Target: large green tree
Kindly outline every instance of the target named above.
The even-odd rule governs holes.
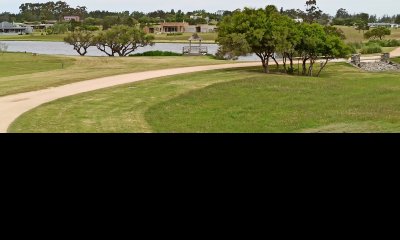
[[[153,45],[154,36],[148,35],[142,30],[135,27],[130,27],[122,25],[118,25],[111,28],[105,31],[100,32],[94,39],[95,44],[99,50],[105,53],[109,56],[114,56],[117,54],[120,56],[126,56],[130,54],[140,47],[144,47],[149,45]]]
[[[221,47],[220,51],[229,55],[244,55],[254,53],[260,58],[265,72],[269,74],[269,63],[271,59],[275,61],[276,65],[279,67],[278,62],[275,57],[278,50],[279,44],[286,40],[288,33],[285,25],[289,22],[288,17],[280,15],[275,6],[268,6],[264,9],[255,9],[245,8],[244,10],[236,11],[230,16],[225,17],[222,22],[219,23],[218,38],[217,40]]]
[[[374,39],[379,38],[381,41],[385,36],[390,35],[391,35],[391,30],[385,27],[378,27],[366,32],[364,35],[365,38],[368,39],[372,38]]]
[[[91,32],[78,30],[68,34],[64,39],[64,43],[65,42],[73,46],[76,51],[82,56],[86,55],[87,53],[88,48],[95,45],[93,41],[94,39],[94,34]]]

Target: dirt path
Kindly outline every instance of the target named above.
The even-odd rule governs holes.
[[[245,67],[256,66],[260,66],[260,62],[250,62],[246,63],[242,63],[204,66],[191,67],[160,70],[127,74],[90,80],[42,90],[18,94],[0,97],[0,133],[5,133],[12,122],[17,118],[24,113],[45,103],[53,101],[57,99],[82,93],[110,87],[130,83],[161,77],[189,73],[212,70]]]
[[[398,48],[397,48],[390,53],[390,57],[400,57],[400,47]]]

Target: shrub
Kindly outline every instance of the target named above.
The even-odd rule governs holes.
[[[392,40],[370,40],[367,44],[367,45],[376,44],[382,47],[396,47],[400,46],[400,40],[390,39]]]
[[[147,51],[149,52],[139,53],[130,55],[128,55],[132,57],[143,56],[181,56],[183,55],[178,53],[166,51]]]
[[[178,36],[183,35],[183,33],[167,33],[167,36]]]
[[[364,45],[360,42],[351,42],[353,43],[349,43],[348,45],[355,48],[356,49],[361,49],[363,46]]]
[[[350,48],[350,53],[353,54],[354,54],[358,53],[357,49],[353,46],[355,45],[348,44],[349,50]]]
[[[381,46],[375,43],[371,43],[371,44],[365,46],[361,49],[360,53],[363,54],[367,54],[382,53],[383,51]]]

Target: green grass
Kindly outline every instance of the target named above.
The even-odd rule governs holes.
[[[347,39],[346,38],[346,42],[365,42],[368,40],[364,39],[364,35],[363,31],[359,31],[354,28],[355,27],[341,26],[334,26],[342,30],[345,34]],[[400,29],[391,29],[392,33],[390,36],[386,36],[385,39],[400,39]]]
[[[393,58],[392,61],[400,64],[400,57],[396,58]]]
[[[1,96],[53,87],[75,82],[113,75],[169,68],[219,64],[227,63],[226,61],[216,60],[206,56],[192,57],[187,56],[175,57],[137,57],[133,58],[129,57],[121,58],[117,57],[113,58],[105,57],[52,56],[44,55],[32,56],[32,54],[14,53],[4,53],[0,58],[0,96]],[[62,70],[62,63],[64,63],[64,67]]]
[[[18,75],[30,74],[39,72],[43,72],[51,70],[67,68],[73,65],[75,59],[46,55],[42,55],[34,56],[30,53],[10,53],[0,53],[0,78]]]
[[[222,70],[174,76],[116,87],[65,98],[44,105],[25,114],[12,124],[9,132],[400,132],[400,82],[399,73],[392,72],[378,73],[363,72],[346,64],[331,64],[320,78],[290,76],[279,74],[266,75],[258,68]]]
[[[42,35],[39,33],[33,33],[35,34],[23,35],[0,35],[0,41],[41,41],[58,42],[62,42],[64,38],[66,35],[65,34],[53,35]]]
[[[155,40],[157,42],[188,42],[188,40],[192,35],[192,33],[183,33],[183,35],[167,36],[167,34],[154,34]],[[216,33],[198,33],[199,36],[203,38],[203,42],[206,43],[215,43],[215,41],[217,37],[218,34]]]

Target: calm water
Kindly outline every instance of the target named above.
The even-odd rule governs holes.
[[[74,51],[72,46],[61,42],[48,42],[26,41],[4,41],[3,43],[7,44],[8,48],[8,51],[15,52],[31,52],[41,54],[64,55],[80,55],[75,51]],[[178,53],[182,53],[183,47],[189,44],[169,43],[157,43],[153,46],[149,46],[137,49],[134,53],[142,53],[148,51],[153,51],[157,50],[164,51],[169,51]],[[106,54],[100,51],[96,47],[92,47],[88,49],[87,56],[106,56]],[[203,46],[207,46],[210,54],[215,54],[218,49],[218,44],[206,44]],[[240,60],[258,60],[256,56],[249,56],[247,57],[241,57]]]

